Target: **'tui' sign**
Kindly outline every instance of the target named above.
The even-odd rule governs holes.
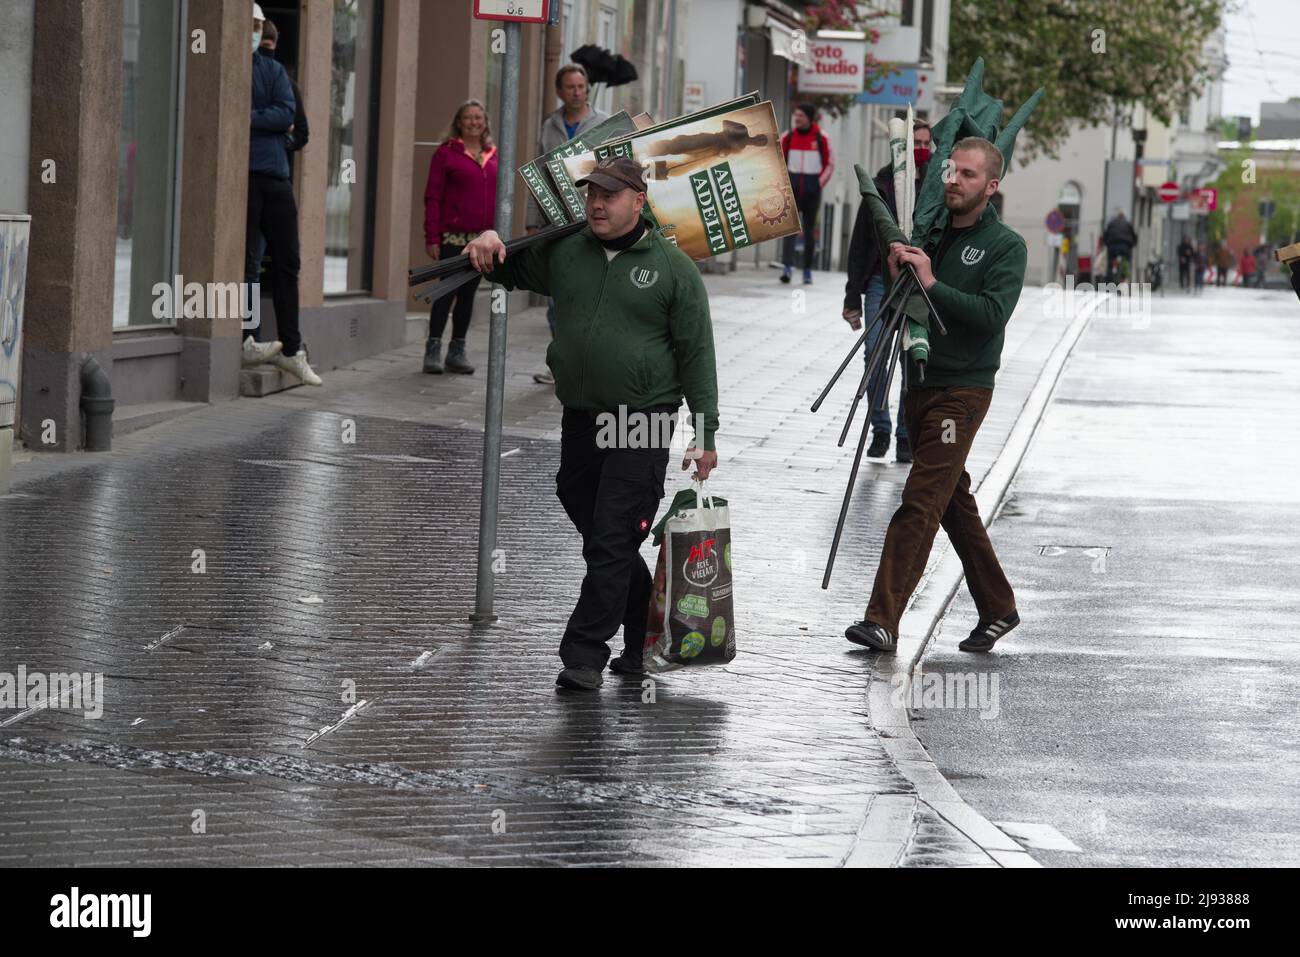
[[[813,62],[811,68],[800,67],[798,78],[798,91],[802,93],[860,94],[864,87],[866,42],[857,40],[832,40],[810,39],[808,45],[809,54]]]

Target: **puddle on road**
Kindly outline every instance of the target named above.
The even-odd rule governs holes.
[[[162,751],[112,744],[88,742],[57,744],[17,737],[0,742],[0,758],[37,764],[90,763],[122,770],[153,769],[176,770],[209,777],[234,778],[264,776],[300,783],[323,785],[356,784],[395,790],[437,792],[456,791],[518,801],[534,799],[582,804],[629,803],[669,810],[689,810],[697,813],[704,807],[721,807],[761,815],[785,815],[798,806],[807,810],[809,804],[727,788],[678,790],[651,783],[629,782],[593,783],[553,777],[526,778],[464,770],[420,771],[389,763],[331,764],[293,756],[239,757],[212,751]]]

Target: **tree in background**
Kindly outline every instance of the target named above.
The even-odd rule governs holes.
[[[1274,215],[1268,220],[1267,243],[1271,248],[1300,241],[1300,172],[1293,161],[1289,169],[1260,169],[1252,175],[1243,175],[1243,163],[1249,162],[1254,152],[1246,146],[1230,152],[1220,152],[1227,167],[1212,185],[1218,190],[1217,209],[1207,215],[1207,229],[1210,240],[1223,241],[1229,237],[1230,221],[1236,223],[1239,231],[1242,221],[1248,224],[1253,245],[1264,225],[1259,213],[1259,202],[1271,199],[1275,205]],[[1286,269],[1270,258],[1258,265],[1269,274],[1287,275]]]
[[[1023,155],[1027,160],[1041,151],[1053,157],[1073,124],[1098,125],[1112,121],[1117,110],[1126,110],[1139,103],[1164,124],[1175,125],[1176,117],[1205,86],[1209,70],[1202,57],[1203,42],[1219,25],[1227,0],[958,0],[953,0],[949,39],[949,62],[960,70],[982,55],[986,61],[986,84],[1010,104],[1024,102],[1040,85],[1047,91],[1025,133]]]

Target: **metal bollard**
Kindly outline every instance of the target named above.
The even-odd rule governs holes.
[[[93,356],[85,362],[81,371],[82,392],[79,405],[83,415],[83,447],[85,451],[111,451],[113,427],[112,420],[115,402],[111,394],[111,381]]]

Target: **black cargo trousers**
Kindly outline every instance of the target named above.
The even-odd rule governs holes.
[[[663,497],[669,449],[659,428],[647,429],[652,442],[609,440],[609,429],[603,429],[600,415],[565,407],[562,420],[561,463],[556,479],[557,496],[581,537],[586,568],[578,600],[561,641],[560,656],[565,666],[603,669],[610,656],[608,641],[623,625],[625,649],[640,656],[645,638],[648,606],[652,590],[653,578],[639,550],[654,524],[658,506]],[[627,413],[629,421],[635,414],[665,415],[670,436],[678,408],[666,405]]]

